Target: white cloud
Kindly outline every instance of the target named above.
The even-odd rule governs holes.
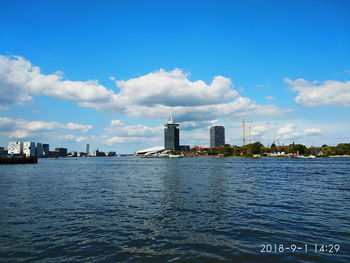
[[[119,120],[111,120],[110,125],[111,126],[120,126],[124,125],[123,121]]]
[[[228,100],[238,95],[237,91],[233,90],[233,85],[230,79],[220,76],[215,77],[210,85],[208,85],[203,81],[199,80],[193,82],[188,79],[189,75],[178,68],[171,71],[166,71],[162,69],[159,70],[143,76],[125,81],[116,81],[117,85],[120,89],[118,96],[120,100],[128,105],[134,104],[149,106],[160,104],[167,106],[193,106],[217,104]]]
[[[282,110],[274,105],[260,105],[248,98],[240,97],[231,102],[211,105],[195,106],[190,107],[188,106],[179,106],[173,107],[161,105],[149,106],[132,105],[128,107],[126,113],[131,116],[137,117],[161,118],[166,119],[171,112],[176,121],[186,121],[207,120],[211,120],[226,117],[248,117],[255,116],[253,117],[270,116],[278,116],[291,110]]]
[[[322,82],[317,81],[309,82],[303,79],[299,79],[293,80],[287,78],[283,81],[289,85],[292,91],[298,92],[298,96],[294,99],[297,103],[302,105],[311,107],[325,105],[329,105],[345,107],[350,107],[350,81],[344,81],[346,82],[339,81],[329,80]]]
[[[7,108],[13,105],[21,105],[29,103],[33,100],[32,96],[39,94],[59,99],[77,102],[79,106],[88,107],[115,113],[126,114],[130,116],[165,119],[172,113],[178,121],[211,120],[221,117],[234,116],[238,117],[249,116],[274,116],[287,112],[274,105],[260,105],[248,98],[239,97],[231,80],[222,76],[215,76],[210,84],[206,84],[203,80],[189,81],[189,74],[179,69],[168,71],[163,69],[135,78],[124,81],[116,81],[119,94],[101,85],[96,80],[82,81],[75,81],[65,80],[61,72],[50,74],[43,74],[40,68],[32,65],[29,61],[21,57],[11,56],[0,56],[0,90],[2,94],[0,101],[0,108]]]
[[[252,126],[251,128],[251,132],[252,136],[260,136],[262,135],[268,130],[267,127],[263,126]]]
[[[306,135],[312,135],[310,136],[317,135],[321,135],[323,133],[321,129],[315,128],[307,128],[309,129],[305,129],[303,133]]]
[[[72,130],[79,130],[85,133],[89,131],[91,128],[92,130],[92,125],[85,125],[73,123],[69,122],[66,126],[67,129]]]
[[[13,119],[4,117],[0,117],[0,133],[3,134],[9,138],[19,138],[17,139],[28,138],[33,136],[37,136],[50,133],[51,134],[56,134],[65,130],[76,130],[82,132],[86,132],[93,127],[90,125],[85,125],[73,123],[72,122],[65,125],[57,122],[32,121],[21,119]]]
[[[288,139],[293,138],[300,136],[300,133],[296,132],[297,125],[294,123],[288,123],[283,126],[279,128],[278,129],[276,135],[280,138]]]
[[[106,144],[110,146],[116,144],[131,143],[135,142],[146,143],[144,142],[150,143],[155,142],[159,142],[159,138],[155,137],[154,138],[144,137],[121,137],[115,136],[117,137],[106,138],[105,140]]]
[[[294,123],[288,123],[282,126],[283,127],[278,128],[276,134],[278,138],[287,139],[296,138],[300,139],[302,137],[308,138],[306,137],[311,136],[321,135],[323,134],[322,130],[318,128],[303,128],[305,129],[301,132],[302,131],[297,131],[297,125]]]
[[[124,126],[118,126],[112,125],[106,128],[105,131],[109,134],[111,134],[121,136],[127,136],[131,137],[136,136],[143,136],[148,137],[158,135],[162,135],[163,129],[164,129],[163,125],[161,125],[154,127],[150,127],[145,125],[139,124],[138,125]]]
[[[213,120],[209,121],[189,121],[181,122],[181,129],[184,130],[192,130],[199,129],[203,128],[208,129],[212,126],[216,125],[220,125],[219,121],[217,120]]]
[[[113,103],[116,95],[113,91],[107,89],[94,80],[84,81],[74,81],[64,80],[62,73],[58,72],[46,75],[42,73],[39,67],[34,66],[27,60],[22,57],[16,56],[0,56],[0,88],[2,96],[0,98],[0,107],[4,109],[14,105],[23,105],[32,102],[32,95],[36,95],[40,94],[59,99],[66,100],[75,101],[79,103],[85,103],[89,102],[100,103],[102,109],[104,104]]]
[[[78,142],[78,143],[86,140],[87,140],[87,137],[71,135],[61,135],[57,137],[61,140],[59,141],[62,141],[71,143]]]
[[[271,96],[266,96],[264,97],[265,99],[270,101],[275,100],[275,97]]]

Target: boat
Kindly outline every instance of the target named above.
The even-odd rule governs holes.
[[[296,154],[292,156],[292,158],[307,159],[313,159],[317,157],[313,155],[306,156],[300,155],[299,155]]]
[[[169,158],[181,158],[184,156],[180,155],[177,155],[169,154]]]
[[[310,156],[305,156],[302,158],[307,159],[313,159],[317,157],[313,155],[308,155]]]

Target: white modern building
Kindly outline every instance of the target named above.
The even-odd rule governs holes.
[[[23,154],[28,157],[36,156],[36,150],[35,143],[33,142],[23,142]]]
[[[86,144],[85,147],[85,151],[87,156],[89,156],[90,155],[89,144]]]
[[[23,152],[23,143],[21,142],[9,142],[8,145],[8,154],[14,154],[14,155],[18,154],[22,154]]]
[[[135,153],[138,155],[147,155],[159,153],[163,152],[165,149],[165,147],[163,146],[154,146],[156,147],[152,147],[147,149],[140,150]]]

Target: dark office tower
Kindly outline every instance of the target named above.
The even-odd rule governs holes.
[[[225,144],[225,130],[223,126],[212,126],[210,129],[210,148],[224,146]]]
[[[179,129],[177,128],[179,125],[178,123],[174,123],[173,120],[171,120],[166,124],[164,126],[164,146],[165,150],[178,150],[180,149],[179,144]]]
[[[42,145],[43,149],[43,157],[49,157],[50,152],[49,148],[49,144],[44,144]]]

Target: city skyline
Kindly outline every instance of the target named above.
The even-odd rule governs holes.
[[[19,3],[3,3],[4,10],[14,10],[0,15],[3,32],[0,37],[0,146],[6,146],[9,141],[45,141],[53,148],[63,146],[73,150],[83,151],[85,144],[90,144],[91,150],[99,147],[121,153],[130,153],[156,145],[163,145],[163,125],[171,114],[181,125],[181,145],[209,145],[209,127],[216,125],[224,125],[226,143],[241,145],[241,123],[228,120],[254,120],[252,130],[253,140],[267,145],[277,138],[284,144],[295,142],[307,145],[335,145],[342,142],[349,142],[350,134],[349,113],[350,99],[350,19],[348,15],[350,4],[346,1],[319,1],[317,5],[300,1],[281,1],[234,3],[227,1],[205,2],[185,1],[167,2],[151,1],[146,5],[139,1],[121,2],[107,2],[102,6],[76,1],[72,3],[35,1]]]

